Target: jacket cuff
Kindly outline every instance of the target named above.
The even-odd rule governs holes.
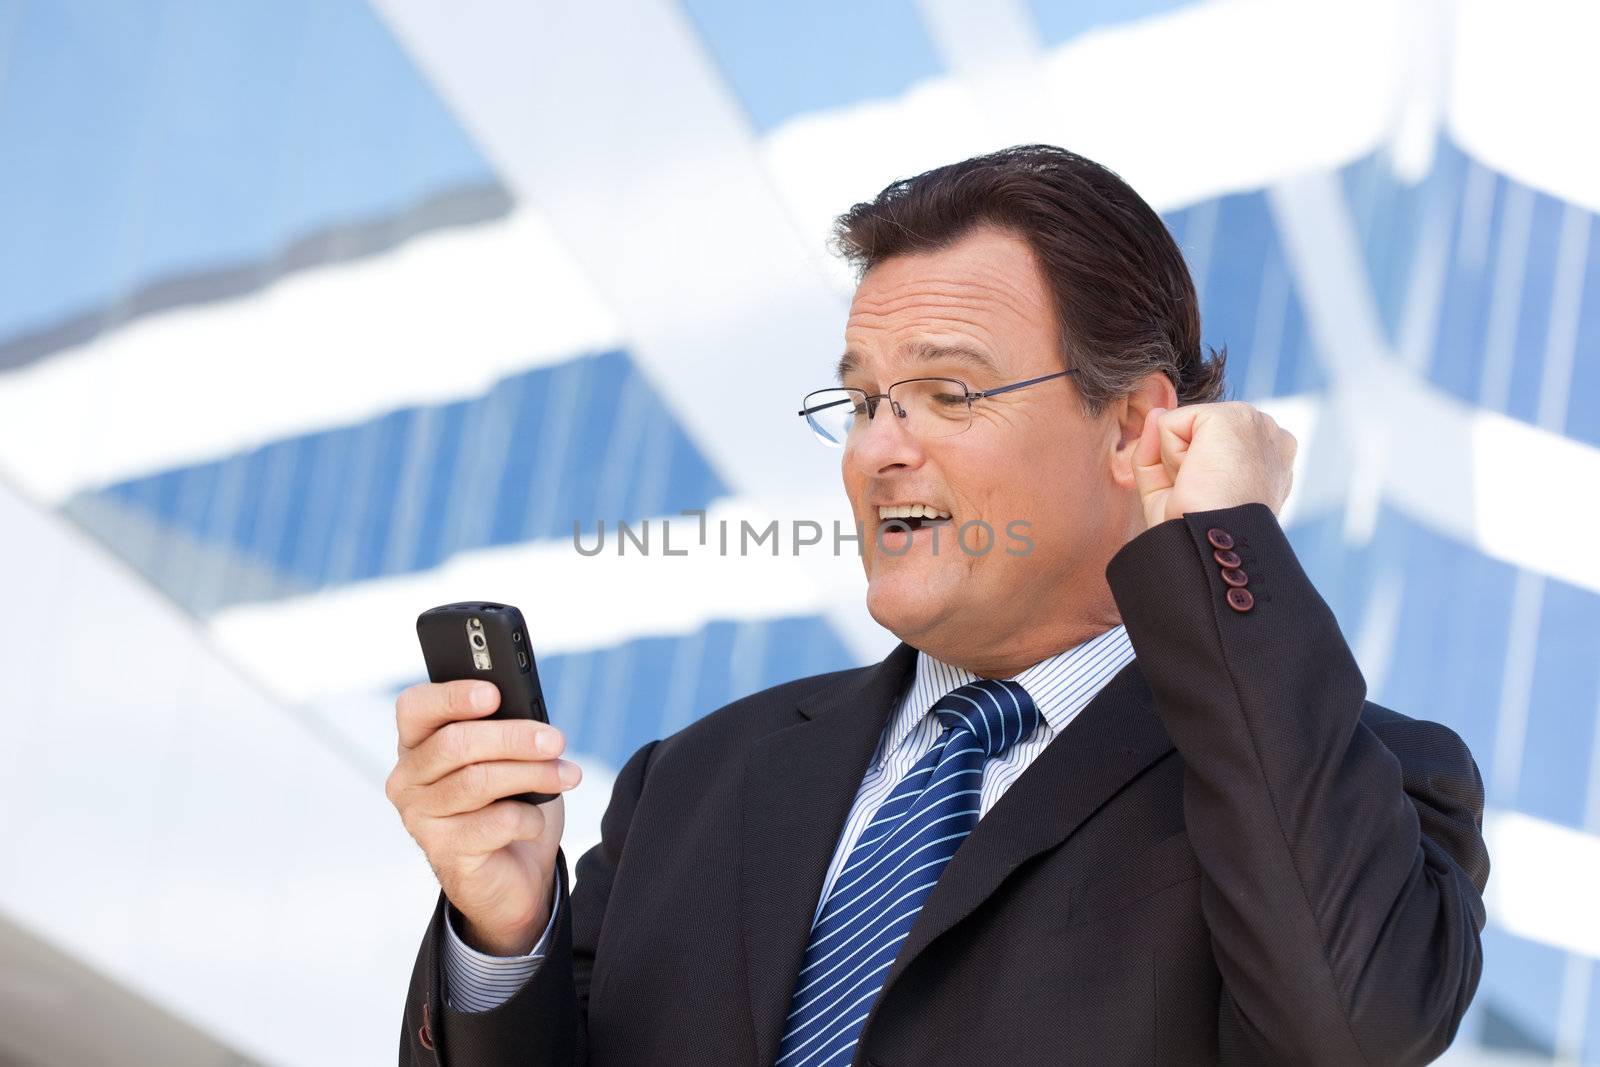
[[[1109,562],[1105,573],[1119,605],[1155,605],[1170,599],[1174,568],[1204,577],[1218,626],[1264,625],[1262,621],[1282,614],[1273,604],[1275,592],[1283,585],[1309,589],[1310,585],[1274,513],[1263,503],[1249,503],[1228,508],[1193,512],[1160,523],[1130,540]]]

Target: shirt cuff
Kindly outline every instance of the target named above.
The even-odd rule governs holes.
[[[537,971],[543,959],[558,916],[562,895],[558,878],[554,890],[550,919],[541,937],[528,954],[520,956],[495,956],[476,951],[462,940],[453,926],[454,907],[447,902],[445,910],[446,932],[443,957],[443,985],[446,1004],[453,1010],[463,1012],[480,1012],[492,1010],[510,1000]]]

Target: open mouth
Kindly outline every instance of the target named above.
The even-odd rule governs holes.
[[[950,518],[907,517],[884,520],[879,525],[888,530],[899,530],[903,527],[913,532],[922,528],[926,525],[940,525],[950,523]]]
[[[879,508],[879,532],[892,534],[905,530],[913,533],[927,526],[944,524],[951,521],[950,513],[930,505],[915,504],[905,505],[883,506]]]

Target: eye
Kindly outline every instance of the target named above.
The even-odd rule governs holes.
[[[950,407],[965,406],[967,402],[965,393],[936,392],[931,396],[936,405]]]

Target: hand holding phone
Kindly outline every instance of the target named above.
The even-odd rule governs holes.
[[[566,740],[546,719],[526,627],[515,607],[472,601],[425,611],[417,622],[431,681],[406,688],[397,698],[398,758],[385,789],[408,831],[424,850],[444,892],[466,923],[457,930],[475,949],[500,955],[523,954],[533,947],[548,921],[554,897],[556,853],[564,825],[562,794],[582,780],[578,764],[559,758]]]

